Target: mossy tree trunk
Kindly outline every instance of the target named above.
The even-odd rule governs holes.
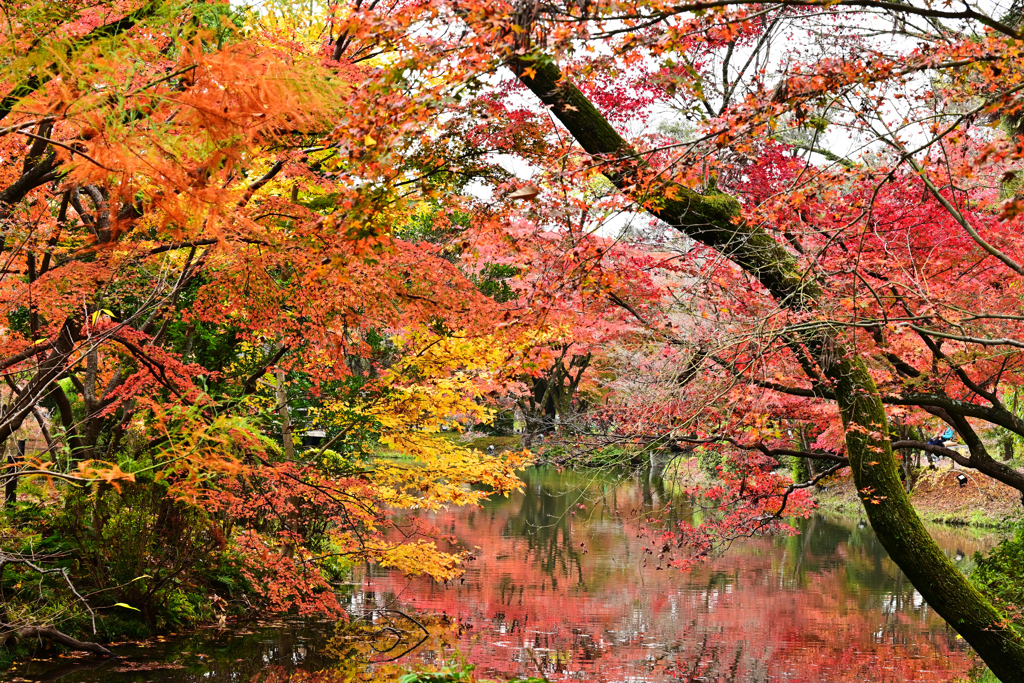
[[[795,483],[802,484],[811,480],[812,476],[811,464],[814,462],[807,458],[800,456],[791,456],[793,479]],[[803,424],[799,424],[797,434],[797,449],[806,452],[810,451],[810,442],[808,438],[806,426]]]
[[[1004,683],[1024,683],[1024,641],[944,554],[930,536],[906,495],[889,437],[889,426],[881,397],[862,360],[846,352],[842,345],[841,330],[821,325],[790,341],[807,349],[834,386],[834,393],[846,430],[847,453],[865,511],[880,542],[933,609],[964,637]],[[667,180],[653,189],[647,184],[648,166],[576,87],[563,78],[557,66],[547,57],[513,57],[509,64],[523,83],[545,103],[588,154],[592,155],[615,186],[653,215],[695,240],[720,252],[761,283],[782,307],[797,311],[812,309],[822,294],[818,283],[801,272],[794,256],[765,231],[742,221],[739,201],[721,192],[702,194]]]

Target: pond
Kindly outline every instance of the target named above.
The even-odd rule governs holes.
[[[694,514],[650,474],[558,470],[546,466],[524,472],[524,491],[488,502],[483,508],[424,516],[452,541],[471,551],[464,576],[447,584],[408,578],[381,569],[363,569],[348,590],[348,607],[357,620],[378,632],[376,662],[396,661],[403,666],[434,667],[461,657],[476,666],[476,675],[484,678],[546,677],[552,680],[625,681],[851,681],[950,681],[966,674],[978,663],[970,650],[925,603],[884,552],[865,522],[819,515],[796,522],[800,536],[739,541],[723,556],[689,572],[665,568],[659,559],[661,525]],[[119,683],[150,681],[284,681],[295,671],[301,680],[326,680],[331,667],[373,672],[374,666],[352,658],[375,650],[351,646],[352,639],[329,623],[293,620],[205,631],[140,646],[113,647],[127,658],[109,663],[91,659],[29,662],[12,672],[23,680]],[[991,546],[996,539],[967,530],[939,529],[933,531],[946,552],[966,569],[974,552]],[[424,614],[444,615],[428,622]],[[391,663],[375,666],[381,674]]]

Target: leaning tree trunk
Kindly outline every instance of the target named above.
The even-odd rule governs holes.
[[[862,360],[845,352],[838,330],[819,327],[791,341],[805,346],[835,385],[835,395],[846,430],[847,456],[869,520],[882,545],[930,605],[969,642],[1003,683],[1024,683],[1024,640],[949,560],[928,533],[905,492],[890,441],[887,418],[881,398]],[[697,241],[722,253],[763,285],[781,306],[796,311],[810,310],[821,295],[820,286],[801,272],[795,258],[767,232],[742,221],[739,201],[721,192],[702,194],[678,184],[663,182],[653,193],[644,181],[650,168],[574,85],[567,81],[548,57],[513,57],[509,63],[523,84],[545,103],[580,144],[597,161],[614,185],[653,215]]]

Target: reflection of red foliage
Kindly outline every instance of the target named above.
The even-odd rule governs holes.
[[[635,486],[609,484],[602,490],[576,491],[555,480],[558,496],[541,494],[541,481],[529,481],[526,491],[485,509],[438,515],[437,527],[454,533],[475,554],[463,578],[445,585],[381,572],[366,578],[354,602],[371,608],[398,595],[398,604],[424,612],[442,612],[459,620],[465,630],[459,646],[482,677],[536,676],[540,667],[552,679],[618,680],[641,676],[646,680],[687,680],[723,676],[728,680],[849,681],[947,681],[971,668],[970,656],[888,561],[882,560],[870,530],[847,530],[816,517],[802,535],[780,541],[750,541],[710,566],[690,573],[659,571],[659,543],[640,533],[637,518],[651,515]],[[430,662],[437,654],[428,651],[417,655]],[[675,511],[661,511],[671,522]]]

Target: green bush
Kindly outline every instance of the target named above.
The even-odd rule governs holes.
[[[331,449],[325,449],[321,452],[318,451],[312,463],[320,472],[327,476],[342,476],[351,471],[353,464],[351,458],[348,458]]]
[[[793,481],[799,484],[807,482],[811,479],[809,464],[806,458],[795,456],[790,456],[790,465]]]
[[[991,600],[1002,609],[1020,631],[1024,632],[1024,522],[1019,522],[1016,527],[1014,535],[1002,541],[986,555],[977,552],[974,557],[975,567],[970,576],[973,583]]]
[[[709,450],[699,445],[695,450],[695,452],[700,470],[710,479],[717,479],[719,475],[718,467],[723,464],[723,457],[721,453]]]
[[[609,445],[592,453],[589,458],[590,462],[587,464],[604,465],[628,465],[632,463],[641,456],[641,452],[635,449],[630,450],[617,445]]]
[[[204,621],[212,620],[215,615],[208,597],[203,593],[187,592],[179,587],[168,593],[165,599],[165,605],[158,618],[158,627],[178,629],[192,627]]]
[[[551,461],[560,461],[570,457],[571,453],[568,448],[559,444],[553,445],[541,444],[538,450],[544,459]]]
[[[454,667],[447,667],[435,672],[416,672],[405,674],[399,679],[399,683],[474,683],[489,683],[482,679],[475,679],[472,675],[475,666],[464,663],[460,666]],[[526,679],[515,679],[506,683],[544,683],[548,679],[535,678],[531,677]]]
[[[514,411],[508,410],[497,411],[491,423],[478,423],[473,426],[473,430],[479,432],[492,436],[507,436],[514,435]]]
[[[67,491],[63,513],[55,520],[54,529],[80,568],[76,582],[82,590],[105,588],[107,604],[120,603],[127,606],[103,611],[105,619],[104,629],[110,637],[134,635],[143,630],[187,627],[215,616],[208,595],[224,590],[223,583],[238,584],[225,553],[224,535],[206,513],[169,495],[166,484],[138,481],[121,484],[119,491],[107,484],[94,484],[87,488]]]

